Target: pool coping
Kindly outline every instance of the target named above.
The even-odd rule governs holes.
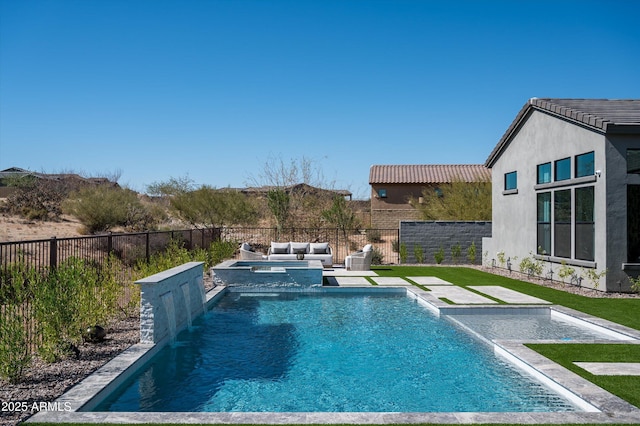
[[[548,359],[524,345],[533,341],[495,340],[493,344],[495,354],[504,357],[534,375],[582,408],[597,411],[563,412],[424,412],[395,413],[365,412],[298,412],[294,413],[270,412],[228,412],[206,413],[182,412],[95,412],[78,410],[90,410],[131,375],[135,372],[134,365],[144,363],[165,345],[135,344],[76,385],[56,400],[51,411],[39,411],[25,422],[61,423],[66,422],[101,423],[139,423],[144,422],[198,424],[337,424],[439,423],[444,424],[505,423],[540,424],[551,423],[589,423],[596,424],[619,423],[640,423],[640,409]],[[640,344],[640,331],[558,305],[493,305],[483,306],[449,305],[419,287],[409,285],[391,287],[377,286],[337,288],[333,287],[313,288],[314,292],[334,293],[372,292],[405,293],[438,316],[451,310],[470,309],[550,309],[556,313],[628,336],[630,340],[620,341],[631,344]],[[217,286],[206,294],[206,303],[208,308],[227,291],[227,287]],[[558,341],[535,341],[535,343],[545,343]],[[601,343],[613,343],[610,339]]]

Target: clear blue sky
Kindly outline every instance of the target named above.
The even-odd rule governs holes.
[[[262,171],[269,159],[310,159],[334,187],[349,189],[360,198],[368,198],[368,172],[372,164],[482,164],[525,102],[532,97],[603,98],[640,98],[640,2],[633,0],[472,0],[0,0],[0,169],[15,166],[48,173],[73,171],[95,176],[120,173],[119,183],[141,191],[150,183],[187,176],[197,184],[240,187]]]

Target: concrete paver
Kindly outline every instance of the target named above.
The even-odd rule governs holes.
[[[372,280],[376,282],[378,285],[391,286],[396,285],[400,285],[404,286],[411,285],[411,283],[410,283],[404,279],[399,277],[372,277]]]
[[[640,376],[640,363],[631,363],[609,362],[574,362],[574,364],[594,375],[615,375],[636,376]]]
[[[497,302],[465,289],[457,286],[425,286],[430,290],[432,295],[438,298],[445,298],[457,304],[497,304]]]
[[[429,276],[409,276],[407,278],[413,281],[418,284],[423,285],[451,285],[453,284],[449,282],[437,277]]]
[[[519,304],[550,304],[550,302],[531,296],[500,286],[468,286],[472,289],[508,303]]]
[[[328,279],[333,286],[333,280],[336,284],[341,287],[354,286],[371,286],[371,283],[364,277],[352,277],[348,276],[346,277],[341,276],[337,277],[329,277]]]

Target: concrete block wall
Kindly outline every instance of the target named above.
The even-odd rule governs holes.
[[[419,213],[414,209],[376,209],[371,212],[371,227],[375,229],[398,229],[400,221],[411,221],[419,219]]]
[[[436,264],[435,255],[441,248],[445,251],[443,264],[454,264],[451,247],[460,244],[461,253],[458,264],[470,264],[467,256],[469,247],[474,243],[476,250],[475,264],[482,264],[482,239],[492,235],[492,223],[485,221],[400,221],[400,244],[405,243],[407,250],[407,264],[417,263],[414,249],[415,245],[422,247],[424,258],[423,263]]]

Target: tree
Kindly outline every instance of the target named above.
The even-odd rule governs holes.
[[[277,234],[275,239],[279,239],[279,235],[289,219],[291,203],[291,198],[288,193],[281,189],[268,190],[267,197],[267,202],[269,209],[274,216],[275,217]]]
[[[322,211],[322,217],[328,222],[334,225],[342,232],[346,247],[346,253],[349,253],[348,231],[355,229],[359,226],[359,221],[353,211],[348,205],[344,197],[340,196],[334,196],[332,205],[329,209]]]
[[[257,216],[256,209],[243,193],[230,189],[216,189],[205,184],[196,190],[178,193],[170,199],[171,206],[182,219],[194,226],[215,227],[239,224],[250,224],[255,223]]]
[[[187,176],[178,178],[171,177],[167,182],[153,182],[152,184],[148,185],[146,191],[149,195],[161,197],[173,196],[185,193],[195,189],[193,180],[192,180]]]
[[[305,157],[286,161],[281,158],[274,158],[270,157],[265,164],[261,172],[256,176],[250,178],[248,185],[268,188],[266,199],[267,206],[274,219],[278,232],[288,225],[301,226],[312,226],[320,222],[318,213],[330,205],[333,193],[326,189],[332,186],[323,182],[323,177],[321,169],[315,165],[313,161]],[[317,188],[325,188],[318,192]]]
[[[424,188],[422,192],[422,201],[412,197],[408,202],[420,213],[422,220],[492,220],[491,205],[492,188],[490,180],[483,180],[472,182],[466,182],[456,177],[452,183],[442,185],[435,190],[431,187]]]
[[[77,217],[89,233],[95,233],[108,231],[114,227],[121,226],[131,230],[138,230],[149,229],[155,222],[152,214],[140,201],[136,192],[125,188],[102,186],[84,187],[70,196],[63,205],[64,211]]]

